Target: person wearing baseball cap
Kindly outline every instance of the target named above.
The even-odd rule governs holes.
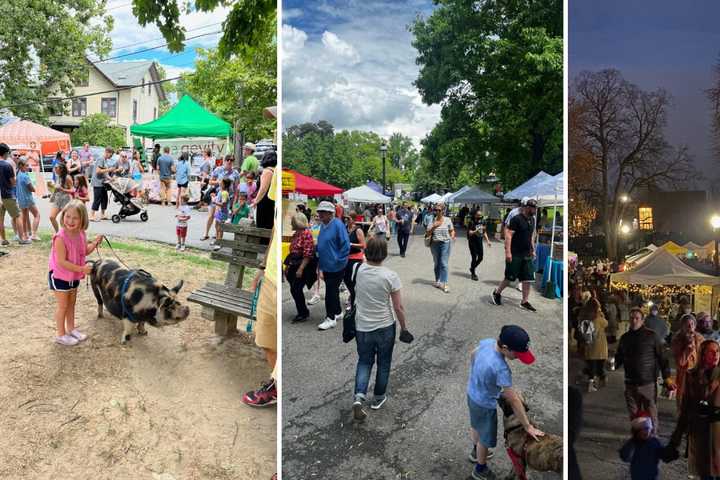
[[[259,168],[260,165],[258,159],[253,155],[256,149],[256,145],[249,142],[244,144],[243,149],[243,161],[240,169],[241,171],[241,175],[244,176],[248,173],[252,173],[255,174]]]
[[[512,386],[512,373],[507,361],[518,359],[524,364],[531,364],[536,360],[530,349],[530,337],[524,329],[515,325],[504,325],[497,339],[491,338],[481,340],[471,355],[471,365],[467,389],[467,401],[470,415],[471,433],[473,444],[470,459],[475,465],[471,477],[476,480],[495,478],[487,465],[489,449],[497,447],[497,400],[502,396],[512,407],[513,411],[529,435],[536,439],[545,434],[530,423],[521,399]]]
[[[347,230],[341,219],[334,218],[335,207],[331,201],[321,201],[316,210],[321,223],[316,249],[319,262],[319,269],[323,273],[326,289],[325,299],[326,319],[318,325],[318,330],[327,330],[336,326],[338,321],[342,319],[342,309],[340,301],[340,285],[343,280],[350,250],[350,242]]]
[[[537,208],[537,201],[531,198],[526,200],[524,205],[520,208],[520,213],[511,219],[505,230],[505,251],[506,265],[504,277],[500,284],[491,294],[491,300],[494,305],[502,305],[501,293],[511,282],[517,280],[522,283],[522,296],[521,307],[532,312],[537,310],[528,302],[531,284],[534,280],[534,274],[535,270],[533,261],[536,255],[534,239],[535,219]]]

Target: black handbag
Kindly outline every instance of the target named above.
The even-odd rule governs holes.
[[[347,343],[354,339],[356,335],[356,306],[354,302],[350,310],[346,311],[343,316],[343,332],[342,337],[344,343]],[[359,268],[362,263],[358,262],[353,267],[352,282],[356,285],[356,279]]]

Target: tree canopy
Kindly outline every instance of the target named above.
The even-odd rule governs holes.
[[[97,113],[83,118],[78,128],[71,133],[71,141],[72,145],[80,145],[87,143],[91,145],[104,146],[110,146],[117,149],[125,145],[126,141],[124,129],[113,124],[112,120],[107,114]]]
[[[0,106],[30,103],[30,105],[11,107],[12,112],[17,116],[41,123],[46,124],[50,113],[50,107],[44,103],[50,96],[71,96],[75,84],[80,82],[87,74],[87,64],[86,55],[91,54],[101,56],[109,52],[112,44],[108,34],[112,30],[113,18],[104,14],[106,1],[68,0],[14,0],[0,2],[0,93]]]
[[[223,34],[218,45],[218,55],[226,59],[235,54],[242,56],[247,60],[253,57],[257,50],[263,48],[268,37],[272,37],[276,31],[276,12],[277,2],[273,0],[197,0],[190,2],[183,0],[133,0],[133,12],[141,25],[155,24],[168,43],[168,49],[172,52],[183,51],[186,29],[180,23],[181,13],[196,10],[204,12],[210,12],[221,6],[232,6],[222,25]]]
[[[276,43],[267,37],[265,44],[257,49],[252,59],[241,57],[224,58],[217,49],[204,50],[200,48],[194,72],[182,75],[175,88],[179,96],[187,93],[207,108],[233,125],[237,122],[237,129],[244,133],[245,137],[254,141],[264,138],[271,138],[277,121],[263,119],[262,110],[277,103],[277,76]]]
[[[382,138],[374,132],[356,131],[345,131],[335,132],[334,128],[327,120],[316,123],[306,123],[288,127],[283,136],[283,166],[330,183],[342,188],[347,189],[362,185],[371,180],[380,184],[382,180],[382,158],[380,150]],[[386,155],[386,181],[388,189],[395,183],[403,183],[412,181],[412,172],[409,168],[404,171],[393,163],[393,152],[397,153],[399,159],[417,158],[417,153],[410,139],[396,132],[391,138]],[[398,144],[393,147],[392,138]]]
[[[409,27],[414,36],[413,45],[418,51],[419,76],[415,83],[426,104],[442,104],[442,118],[425,140],[418,175],[420,182],[437,182],[445,187],[455,186],[461,172],[465,179],[474,180],[493,172],[509,187],[515,186],[541,170],[556,173],[562,170],[563,106],[563,5],[561,0],[489,0],[481,2],[470,2],[463,0],[437,0],[438,8],[427,18],[419,18]]]

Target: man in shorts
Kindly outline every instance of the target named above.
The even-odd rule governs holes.
[[[173,175],[175,168],[175,160],[170,154],[170,148],[166,146],[163,150],[163,154],[158,158],[157,167],[159,171],[160,187],[160,198],[162,206],[167,206],[171,199],[171,191]]]
[[[469,409],[473,447],[469,459],[475,463],[471,478],[478,480],[496,478],[486,464],[491,455],[488,450],[497,446],[497,399],[501,396],[511,405],[514,413],[528,434],[536,439],[545,434],[530,423],[520,396],[512,387],[512,374],[507,361],[517,359],[526,364],[532,364],[535,358],[529,347],[530,340],[526,331],[517,325],[504,325],[498,339],[490,338],[481,340],[471,355],[471,365],[467,389],[467,401]]]
[[[521,307],[532,312],[537,310],[528,302],[531,284],[534,280],[534,269],[535,247],[534,240],[535,218],[537,204],[535,199],[528,199],[520,209],[520,213],[512,217],[505,231],[505,249],[506,265],[504,277],[499,286],[492,292],[491,299],[495,305],[502,305],[501,293],[511,282],[517,280],[522,283],[522,296]]]
[[[16,197],[16,181],[14,164],[9,161],[10,148],[4,143],[0,143],[0,243],[4,246],[8,246],[10,242],[5,237],[4,219],[6,211],[11,218],[12,225],[19,244],[26,245],[33,243],[28,239],[24,240],[23,223],[20,218],[20,211]]]

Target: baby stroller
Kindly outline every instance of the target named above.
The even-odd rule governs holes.
[[[111,217],[113,223],[118,223],[125,218],[139,213],[141,221],[146,222],[148,219],[147,211],[139,199],[134,197],[134,192],[140,187],[138,183],[129,178],[119,177],[115,177],[106,183],[106,189],[111,192],[115,202],[121,205],[119,212]]]

